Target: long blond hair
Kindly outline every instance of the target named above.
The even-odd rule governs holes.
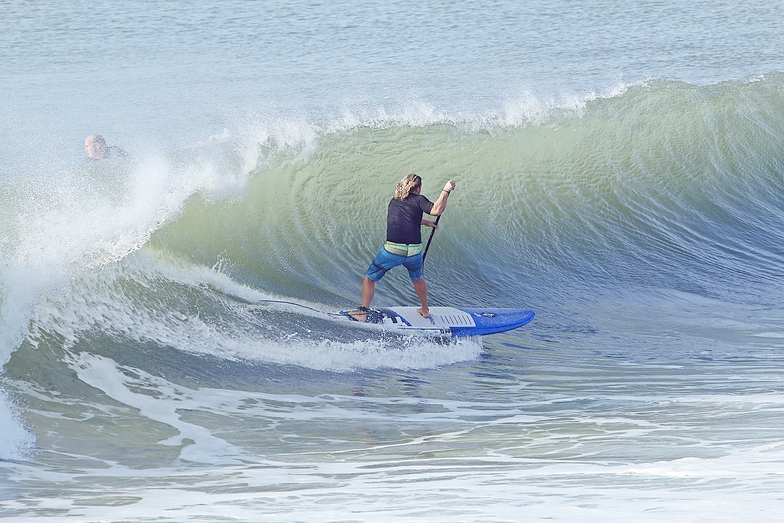
[[[409,196],[410,192],[417,187],[421,187],[422,180],[420,176],[412,173],[403,178],[396,186],[395,194],[395,198],[402,200]]]

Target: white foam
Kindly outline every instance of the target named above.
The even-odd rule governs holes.
[[[451,125],[474,132],[509,127],[520,127],[530,125],[541,125],[557,114],[572,117],[580,117],[589,102],[599,99],[621,97],[631,85],[619,79],[602,89],[584,92],[564,92],[557,96],[537,94],[529,90],[524,90],[509,96],[496,107],[477,107],[458,110],[439,107],[430,102],[415,98],[400,101],[393,107],[376,106],[370,107],[353,106],[343,108],[342,113],[324,122],[308,124],[301,122],[302,128],[317,129],[322,133],[339,133],[363,127],[382,128],[405,126],[422,128],[434,125]]]
[[[128,406],[138,409],[141,415],[151,420],[166,424],[177,430],[178,434],[158,443],[169,446],[183,445],[184,439],[190,439],[194,443],[185,446],[181,453],[181,458],[190,461],[212,463],[236,463],[239,449],[216,437],[203,427],[182,421],[177,411],[188,408],[188,390],[172,384],[166,380],[133,368],[134,377],[129,376],[121,371],[115,362],[107,358],[81,353],[70,360],[69,365],[82,381],[102,391],[111,398]],[[136,389],[153,390],[155,395],[141,394],[134,392],[131,387]]]
[[[26,458],[33,449],[34,441],[34,436],[22,427],[17,417],[17,410],[8,400],[4,391],[0,388],[0,436],[0,461],[5,460],[21,460]]]
[[[60,496],[43,496],[2,502],[4,508],[31,517],[50,510],[91,520],[112,519],[120,504],[124,518],[139,519],[174,513],[179,519],[232,518],[238,521],[295,521],[318,520],[399,521],[489,520],[508,521],[547,519],[593,522],[659,522],[665,520],[734,522],[738,521],[777,522],[784,507],[780,492],[782,448],[760,448],[726,458],[661,461],[633,464],[545,459],[514,458],[478,452],[466,459],[441,452],[434,438],[425,438],[404,449],[359,444],[349,453],[314,452],[306,456],[291,456],[289,461],[244,456],[252,463],[184,470],[162,467],[151,470],[135,470],[116,464],[90,472],[91,489]],[[67,483],[68,477],[79,478],[80,473],[52,474],[41,468],[15,466],[16,481]],[[147,484],[156,477],[155,486],[142,487],[121,478],[143,478]]]
[[[151,155],[140,160],[87,164],[80,168],[66,169],[4,181],[5,198],[0,213],[5,235],[0,246],[0,365],[4,364],[28,334],[27,330],[43,300],[60,298],[72,281],[90,277],[97,271],[121,260],[147,243],[154,232],[164,224],[176,218],[188,198],[199,191],[213,197],[224,197],[242,190],[249,172],[242,170],[238,172],[220,168],[207,156],[176,165],[162,156]],[[89,298],[78,295],[69,298],[81,302]]]
[[[345,342],[339,337],[311,336],[307,328],[307,317],[328,318],[324,305],[302,303],[303,307],[280,304],[278,310],[299,314],[305,326],[285,332],[275,326],[272,330],[248,311],[246,303],[267,300],[295,303],[293,299],[271,296],[235,282],[218,271],[158,260],[148,252],[138,252],[115,265],[104,268],[101,272],[75,282],[79,292],[72,292],[43,300],[37,314],[35,328],[59,333],[70,343],[75,343],[82,333],[92,330],[129,337],[135,340],[154,343],[191,353],[208,355],[226,359],[297,365],[320,370],[347,371],[362,368],[430,368],[476,358],[482,351],[482,341],[467,339],[446,343],[418,337],[387,339],[379,332],[369,332],[360,339]],[[226,310],[212,320],[205,314],[176,309],[176,303],[169,303],[158,309],[156,300],[141,301],[124,293],[123,280],[147,287],[145,296],[154,296],[162,282],[183,285],[202,294],[206,301]],[[236,297],[242,301],[226,299],[226,295]]]
[[[313,395],[185,387],[105,358],[81,352],[68,362],[78,377],[113,400],[134,410],[134,416],[123,415],[125,430],[141,430],[135,415],[170,426],[178,434],[157,444],[182,446],[180,458],[197,465],[165,464],[142,470],[114,455],[90,457],[99,463],[88,467],[80,456],[56,456],[73,459],[79,466],[3,465],[11,481],[42,488],[21,499],[2,500],[0,507],[21,517],[44,517],[48,511],[89,520],[113,519],[119,509],[126,519],[145,519],[172,512],[179,518],[294,521],[320,519],[376,521],[511,520],[548,518],[590,522],[661,521],[777,521],[784,507],[781,491],[784,445],[775,437],[775,423],[768,423],[763,434],[733,425],[732,415],[754,413],[756,421],[775,420],[784,403],[782,394],[620,395],[611,392],[586,396],[529,393],[507,399],[497,391],[488,400],[449,394],[444,398],[418,396],[325,394]],[[681,408],[656,411],[661,401],[677,401]],[[715,414],[718,425],[695,412]],[[89,492],[81,486],[89,480]]]
[[[545,123],[556,114],[565,115],[569,117],[580,117],[584,112],[586,105],[590,102],[600,99],[621,97],[628,89],[629,85],[620,80],[616,83],[609,85],[602,92],[591,91],[580,93],[564,93],[557,97],[553,96],[541,97],[529,91],[523,91],[516,97],[510,97],[504,104],[499,114],[491,116],[488,120],[498,125],[506,127],[519,127],[529,125],[541,125]]]

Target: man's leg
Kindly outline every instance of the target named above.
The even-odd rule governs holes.
[[[365,276],[362,287],[361,307],[369,307],[374,295],[375,286],[375,282],[366,276]]]
[[[375,282],[366,276],[364,277],[362,288],[361,308],[358,310],[347,313],[354,319],[359,322],[365,322],[367,319],[367,315],[366,308],[369,307],[374,295],[375,286]]]
[[[427,318],[429,317],[428,298],[428,294],[427,285],[424,278],[422,278],[413,281],[414,288],[417,295],[421,303],[422,307],[418,311],[423,317]]]

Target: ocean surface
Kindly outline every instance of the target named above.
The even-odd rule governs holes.
[[[693,0],[618,2],[604,0],[548,1],[136,1],[0,0],[0,518],[9,521],[146,522],[230,521],[237,522],[780,522],[784,506],[784,2]],[[432,305],[519,307],[537,312],[531,325],[503,334],[447,342],[347,328],[328,319],[327,313],[358,306],[363,273],[384,239],[386,207],[397,181],[412,171],[424,177],[423,194],[433,199],[451,177],[457,184],[428,255],[425,271]],[[376,288],[375,306],[417,304],[405,269],[391,271]],[[96,132],[129,156],[88,162],[83,138]]]

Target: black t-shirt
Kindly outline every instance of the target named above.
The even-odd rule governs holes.
[[[425,197],[417,194],[409,194],[405,199],[401,200],[394,198],[390,201],[388,208],[387,241],[404,244],[417,244],[422,242],[421,237],[421,222],[423,213],[430,213],[434,204]]]

